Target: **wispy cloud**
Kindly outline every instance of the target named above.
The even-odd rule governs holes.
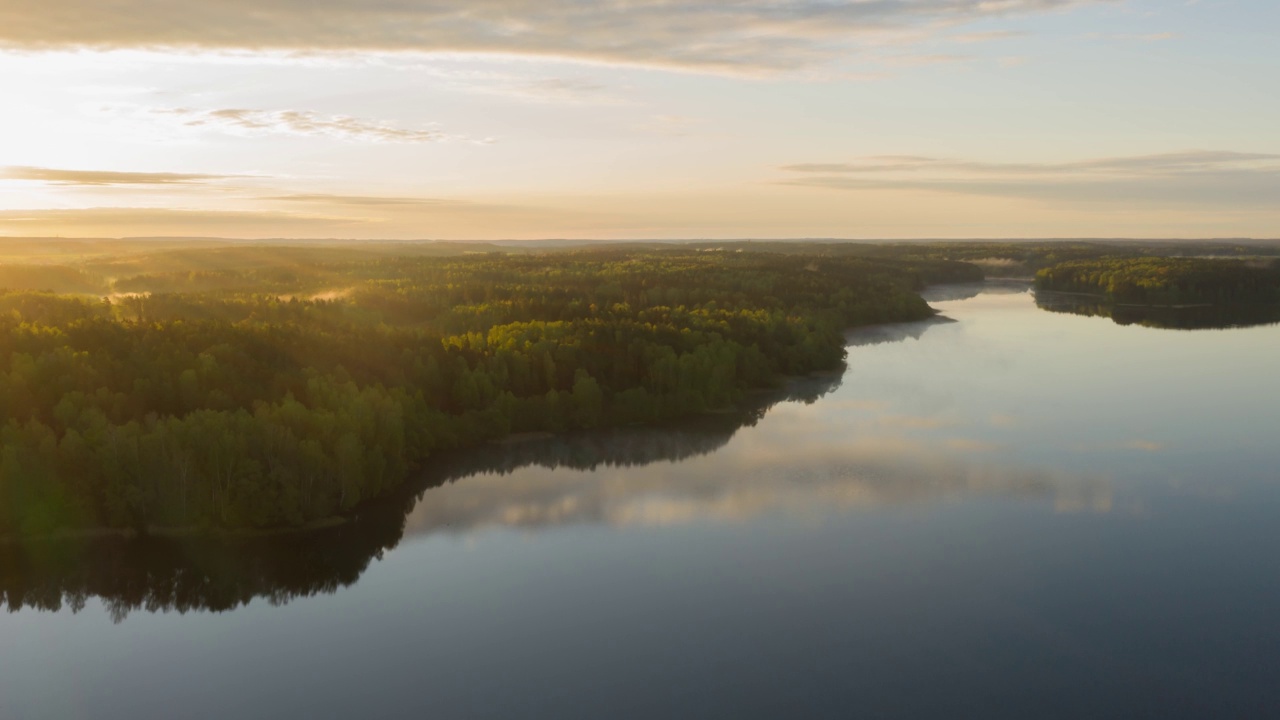
[[[531,236],[531,229],[552,227],[568,231],[596,226],[593,214],[564,209],[459,198],[425,198],[317,193],[256,195],[245,206],[216,197],[217,206],[155,207],[101,205],[88,207],[24,209],[0,209],[0,236],[65,235],[75,237],[104,237],[137,236],[272,238],[281,237],[306,238],[399,239],[446,238],[483,239]],[[193,198],[193,202],[212,202],[207,198]]]
[[[472,77],[463,88],[467,92],[479,94],[498,95],[538,103],[599,104],[618,104],[622,102],[605,85],[585,79],[556,77],[534,78],[524,78],[516,76],[499,76],[486,79]]]
[[[1087,34],[1085,37],[1092,40],[1106,40],[1124,42],[1157,42],[1176,39],[1178,35],[1172,32],[1154,32],[1156,33],[1134,34],[1094,33]]]
[[[1242,204],[1274,203],[1280,192],[1280,154],[1196,150],[1152,155],[1109,157],[1062,163],[999,163],[914,156],[872,156],[848,163],[811,163],[790,165],[781,168],[792,176],[784,184],[843,190],[917,190],[1055,200],[1173,200],[1193,202],[1226,202]]]
[[[38,228],[38,232],[86,233],[171,234],[181,235],[208,234],[212,232],[239,232],[278,231],[282,229],[332,231],[335,226],[363,223],[364,219],[265,211],[211,210],[131,207],[93,207],[68,209],[0,210],[0,224],[20,230],[26,227]]]
[[[947,39],[953,42],[967,44],[983,43],[1026,36],[1026,32],[1007,30],[999,30],[983,32],[965,33],[949,36]]]
[[[183,173],[151,172],[128,172],[87,170],[71,170],[22,166],[0,168],[0,178],[33,181],[59,185],[88,186],[137,185],[185,185],[200,184],[244,176]]]
[[[361,196],[315,193],[309,194],[293,194],[264,197],[263,200],[297,203],[367,207],[407,207],[430,206],[436,207],[466,205],[466,201],[432,198],[397,197],[391,196]]]
[[[902,55],[891,55],[883,56],[877,59],[878,64],[892,68],[910,68],[959,63],[972,59],[967,56],[952,54],[904,54]]]
[[[618,89],[593,78],[571,71],[548,75],[545,65],[512,63],[509,58],[489,57],[479,64],[477,56],[437,55],[428,58],[413,54],[379,52],[354,55],[328,56],[329,61],[377,67],[409,74],[420,79],[429,79],[435,88],[471,94],[497,96],[537,103],[584,104],[623,104],[628,101],[618,93]],[[568,69],[552,65],[560,72]]]
[[[246,134],[280,134],[302,136],[321,136],[356,142],[387,143],[433,143],[455,141],[489,143],[491,139],[475,140],[466,136],[447,133],[434,128],[406,128],[383,122],[342,115],[329,115],[303,110],[268,110],[233,108],[205,110],[186,108],[158,108],[149,110],[153,115],[175,117],[185,127],[214,129]]]
[[[1195,150],[1180,152],[1134,156],[1100,158],[1064,163],[994,163],[956,160],[919,156],[871,156],[852,163],[832,163],[798,164],[783,166],[783,170],[804,173],[842,173],[846,174],[919,172],[923,171],[973,173],[992,175],[1016,174],[1021,175],[1055,174],[1089,172],[1177,172],[1215,170],[1257,166],[1274,167],[1280,160],[1280,154]]]
[[[640,132],[677,137],[684,137],[695,133],[699,127],[704,125],[706,121],[701,118],[679,115],[660,114],[653,115],[634,126]]]
[[[294,193],[262,196],[256,199],[282,207],[292,206],[309,208],[311,212],[330,213],[345,217],[356,215],[372,222],[387,222],[430,223],[445,220],[473,222],[500,217],[508,219],[525,218],[533,225],[554,218],[563,219],[567,213],[532,206],[480,201],[463,198],[420,197],[385,195],[352,195],[321,193]]]
[[[970,452],[993,452],[1001,449],[1000,445],[995,443],[967,438],[951,438],[944,443],[949,449]]]
[[[0,46],[30,49],[81,47],[104,48],[165,48],[342,51],[347,50],[508,53],[563,57],[582,60],[703,69],[795,69],[848,54],[865,38],[888,32],[939,30],[978,20],[1049,11],[1115,0],[743,0],[618,0],[606,3],[575,0],[472,0],[466,3],[338,0],[229,0],[184,4],[169,0],[118,0],[109,3],[78,0],[10,0],[0,4]]]

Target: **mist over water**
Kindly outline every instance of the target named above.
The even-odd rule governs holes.
[[[1280,418],[1272,388],[1280,325],[1184,332],[1039,309],[1025,283],[937,288],[928,297],[940,319],[852,332],[844,377],[795,380],[781,396],[758,397],[738,414],[706,417],[676,428],[623,430],[510,444],[441,461],[410,492],[367,510],[355,524],[307,538],[6,549],[0,583],[11,613],[0,617],[0,717],[496,717],[813,716],[1152,717],[1260,716],[1280,709],[1280,558],[1270,551],[1280,540]]]

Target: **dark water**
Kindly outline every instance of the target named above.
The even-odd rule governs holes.
[[[759,397],[744,414],[707,417],[679,429],[626,431],[516,445],[449,461],[434,469],[420,493],[370,508],[358,523],[316,536],[221,543],[105,543],[0,549],[0,590],[11,612],[0,616],[0,718],[552,717],[1262,717],[1280,711],[1280,326],[1181,332],[1038,310],[1030,294],[1016,286],[939,290],[933,303],[953,320],[871,330],[852,335],[848,373],[794,383],[787,398]]]

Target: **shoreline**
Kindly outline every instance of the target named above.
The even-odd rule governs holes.
[[[29,543],[86,542],[97,540],[117,539],[130,541],[151,538],[171,540],[188,539],[217,540],[246,539],[299,535],[339,527],[350,523],[359,515],[360,505],[346,515],[336,515],[296,527],[250,528],[231,528],[192,526],[176,527],[118,528],[90,528],[58,530],[46,533],[0,535],[0,546],[18,546]],[[563,437],[566,433],[535,431],[511,434],[463,448],[457,448],[456,452],[477,452],[486,447],[506,447]],[[824,370],[815,370],[802,374],[781,376],[776,387],[743,388],[743,397],[757,396],[775,392],[788,383],[806,379],[829,379],[843,376],[849,367],[843,360],[840,367]],[[852,326],[844,330],[845,334],[865,329],[913,323],[942,322],[956,322],[930,307],[931,315],[923,318]],[[742,407],[736,405],[687,414],[643,425],[647,427],[658,427],[666,423],[706,416],[725,415],[740,411]],[[939,287],[974,283],[937,283],[927,287]],[[386,496],[368,499],[373,504]]]
[[[347,514],[333,516],[295,527],[241,528],[228,528],[212,526],[150,526],[144,529],[103,527],[57,530],[45,533],[0,535],[0,547],[22,546],[26,544],[89,542],[104,540],[134,541],[143,539],[220,541],[295,536],[341,527],[358,520],[362,510],[402,491],[423,468],[415,465],[403,482],[387,493],[360,503]],[[745,411],[746,407],[741,402],[728,407],[709,409],[651,422],[628,426],[603,426],[593,430],[562,432],[539,431],[518,433],[447,451],[448,455],[472,453],[552,440],[586,432],[600,432],[626,427],[660,428],[702,418],[726,416]],[[779,393],[789,384],[806,380],[839,378],[844,375],[849,366],[843,363],[839,369],[816,370],[803,374],[780,376],[778,385],[744,389],[742,400]],[[864,328],[897,323],[858,326]]]

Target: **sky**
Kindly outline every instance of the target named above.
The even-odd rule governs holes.
[[[424,239],[1017,238],[1082,237],[1167,238],[1280,237],[1280,2],[1268,0],[291,0],[0,0],[0,236]]]

